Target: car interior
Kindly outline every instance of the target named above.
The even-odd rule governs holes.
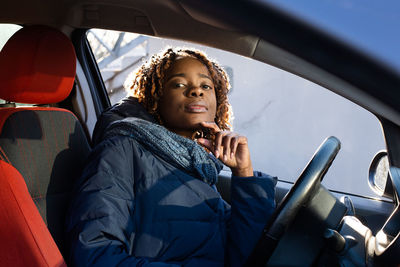
[[[260,235],[260,239],[246,263],[249,266],[400,266],[400,217],[399,204],[400,182],[400,114],[399,96],[400,78],[399,72],[349,45],[266,2],[257,1],[131,0],[100,1],[96,0],[29,1],[25,0],[12,1],[6,0],[0,12],[0,23],[23,26],[6,43],[0,53],[0,97],[4,102],[0,107],[0,207],[1,211],[0,230],[1,241],[0,264],[6,266],[66,266],[68,251],[65,241],[64,222],[75,180],[79,175],[92,148],[91,134],[97,119],[103,111],[111,105],[99,69],[86,37],[87,30],[96,28],[132,32],[150,36],[189,41],[224,50],[268,64],[302,77],[352,101],[375,115],[380,120],[386,144],[386,151],[377,154],[370,165],[370,183],[374,185],[378,175],[383,176],[384,185],[373,188],[382,198],[366,198],[341,192],[331,192],[320,183],[343,145],[337,137],[327,136],[293,184],[278,181],[276,192],[277,208]],[[218,188],[223,198],[230,202],[230,173],[223,172],[220,176]],[[380,171],[383,160],[388,161],[388,169]]]

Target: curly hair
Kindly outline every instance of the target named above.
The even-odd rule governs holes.
[[[215,61],[208,59],[205,53],[197,50],[189,49],[175,49],[169,48],[164,52],[154,55],[138,69],[134,79],[130,80],[128,86],[130,95],[137,98],[147,111],[155,117],[162,124],[160,116],[158,112],[158,104],[163,94],[163,83],[166,72],[178,58],[187,57],[191,57],[197,59],[206,66],[212,78],[215,89],[217,104],[215,122],[221,130],[232,130],[232,125],[233,115],[232,108],[228,101],[228,94],[230,87],[229,78],[225,71]]]

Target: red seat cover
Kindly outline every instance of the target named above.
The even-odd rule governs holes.
[[[0,159],[0,213],[3,217],[0,221],[0,234],[1,238],[0,247],[0,266],[66,266],[65,262],[41,217],[28,191],[23,178],[14,167]]]
[[[56,103],[65,99],[71,91],[73,86],[76,70],[76,55],[72,44],[68,37],[58,30],[44,26],[26,26],[21,29],[12,36],[3,47],[0,54],[0,98],[6,100],[19,103],[42,104]]]

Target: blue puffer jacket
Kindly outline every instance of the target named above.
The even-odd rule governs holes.
[[[70,240],[70,264],[77,266],[233,266],[241,266],[249,255],[270,215],[275,207],[274,194],[276,179],[256,171],[254,177],[232,177],[231,194],[231,207],[225,202],[215,188],[173,166],[147,150],[138,142],[128,136],[115,136],[101,142],[93,151],[81,178],[79,179],[67,223],[67,235]]]

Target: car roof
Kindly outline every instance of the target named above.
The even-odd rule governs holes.
[[[400,43],[400,35],[396,34],[400,26],[400,2],[395,0],[391,0],[383,2],[375,1],[345,0],[347,1],[324,1],[312,0],[305,4],[301,1],[281,0],[268,0],[268,3],[275,5],[282,10],[288,12],[312,25],[316,25],[319,28],[327,32],[331,32],[336,38],[353,45],[371,55],[400,71],[400,55],[399,51]]]
[[[47,0],[6,0],[0,12],[0,21],[4,23],[41,24],[53,26],[69,33],[76,28],[99,28],[134,32],[149,35],[190,41],[226,50],[270,64],[305,78],[323,86],[351,100],[378,115],[386,118],[400,125],[400,106],[397,99],[400,99],[400,77],[396,70],[324,32],[264,2],[251,1],[203,0],[111,0],[107,1],[95,0],[61,0],[57,1]]]

